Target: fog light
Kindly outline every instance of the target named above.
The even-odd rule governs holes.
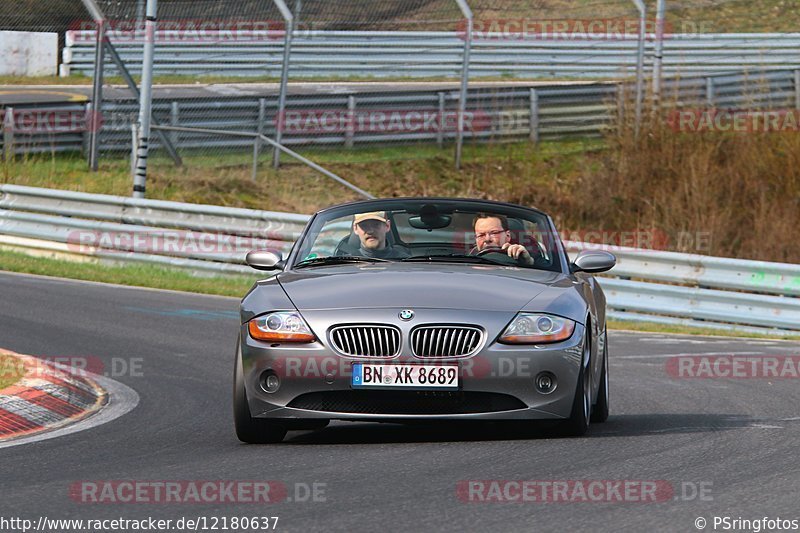
[[[260,382],[262,390],[263,390],[267,393],[274,393],[278,391],[281,385],[280,380],[277,374],[271,370],[267,370],[261,374],[261,378]]]
[[[535,380],[535,384],[537,391],[543,394],[550,394],[556,389],[557,385],[557,381],[555,375],[550,372],[542,372],[536,376]]]

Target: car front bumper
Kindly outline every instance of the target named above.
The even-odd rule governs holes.
[[[422,419],[497,420],[562,419],[570,416],[582,360],[586,329],[578,323],[571,337],[565,341],[546,345],[505,345],[493,342],[514,314],[490,317],[481,312],[487,338],[477,354],[464,358],[419,358],[412,355],[408,346],[404,343],[398,356],[391,359],[341,356],[329,347],[327,341],[299,345],[266,343],[252,339],[248,333],[246,324],[242,325],[240,349],[244,380],[251,416],[264,418],[295,419],[384,420]],[[458,364],[460,386],[458,391],[354,390],[351,385],[352,365],[357,362],[388,364]],[[541,372],[550,372],[556,379],[556,389],[546,394],[536,390],[535,379]],[[309,321],[315,331],[326,331],[336,318],[318,315]],[[268,393],[262,383],[267,374],[277,375],[281,383],[277,391]],[[427,317],[430,324],[446,322],[447,310]],[[379,309],[361,318],[376,323],[384,323]],[[476,324],[479,317],[460,316],[461,321]]]

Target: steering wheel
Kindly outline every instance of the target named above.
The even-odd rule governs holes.
[[[480,251],[475,254],[477,257],[481,257],[491,255],[497,256],[490,258],[494,261],[512,266],[518,265],[517,259],[509,256],[506,250],[502,249],[501,247],[489,246]]]
[[[508,256],[506,251],[500,247],[494,246],[489,246],[477,252],[476,256],[480,257],[492,253],[497,253]]]

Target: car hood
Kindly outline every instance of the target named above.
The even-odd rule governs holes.
[[[402,307],[423,308],[445,308],[496,311],[517,311],[546,288],[566,279],[563,274],[531,269],[477,265],[384,263],[328,266],[286,272],[278,275],[278,280],[288,296],[299,310]]]

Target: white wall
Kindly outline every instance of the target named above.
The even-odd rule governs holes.
[[[22,32],[14,31],[0,31],[0,75],[21,75],[34,76],[55,75],[57,68],[57,59],[58,37],[57,33]]]

